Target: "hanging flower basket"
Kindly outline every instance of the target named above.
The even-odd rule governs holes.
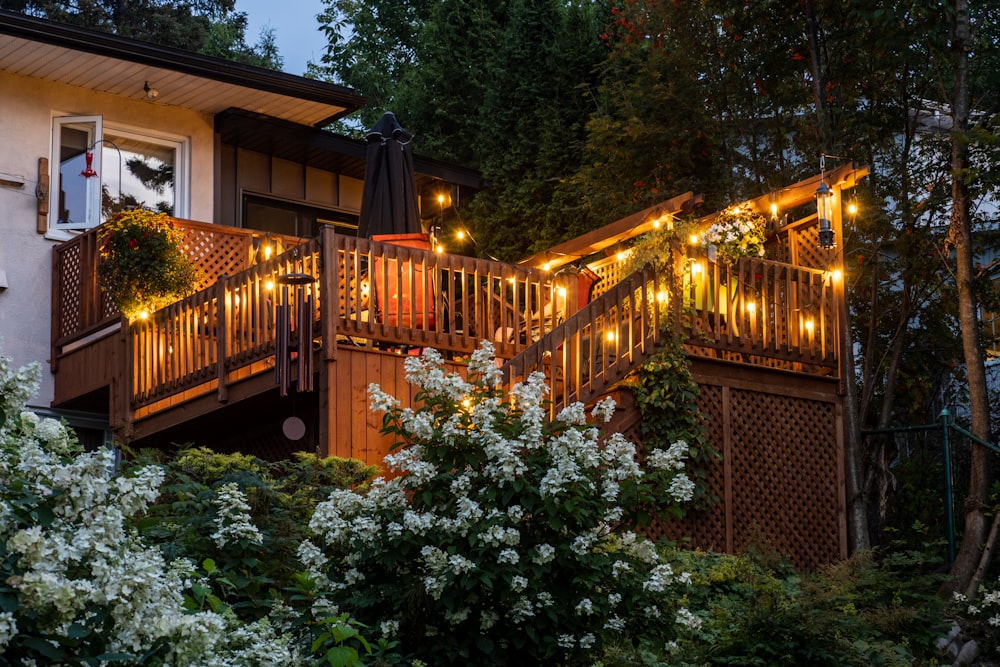
[[[192,293],[199,279],[198,271],[181,249],[183,235],[168,215],[143,209],[133,209],[116,214],[102,226],[99,237],[100,259],[98,270],[102,288],[122,314],[131,321],[144,316]]]
[[[713,246],[716,257],[727,265],[734,265],[740,257],[763,257],[765,253],[764,246],[766,238],[766,217],[753,211],[749,205],[743,204],[726,209],[719,214],[715,221],[702,235],[702,244],[711,254]]]

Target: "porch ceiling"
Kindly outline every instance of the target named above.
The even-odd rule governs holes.
[[[305,125],[321,126],[364,105],[365,100],[348,88],[301,77],[56,23],[0,10],[0,71],[139,100],[145,100],[144,82],[159,91],[155,104],[180,107],[214,115],[228,108],[239,108]]]

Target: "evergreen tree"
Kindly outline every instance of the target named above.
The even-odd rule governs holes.
[[[282,62],[274,42],[273,31],[265,30],[257,44],[251,45],[246,42],[247,15],[235,10],[235,0],[93,0],[82,2],[74,0],[0,0],[0,8],[75,26],[102,31],[138,40],[175,47],[184,50],[274,69],[281,69]]]

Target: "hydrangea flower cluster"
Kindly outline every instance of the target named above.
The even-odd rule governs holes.
[[[698,618],[677,602],[691,579],[663,562],[650,540],[624,526],[624,500],[640,492],[672,504],[690,497],[690,482],[684,471],[684,443],[649,453],[657,474],[647,474],[637,461],[636,447],[619,434],[605,440],[579,404],[563,410],[552,423],[547,420],[544,377],[535,373],[503,398],[492,346],[485,341],[471,357],[467,379],[442,372],[442,358],[433,350],[407,360],[408,381],[419,386],[418,408],[404,408],[374,385],[370,389],[372,406],[385,411],[384,430],[400,439],[394,454],[386,459],[395,477],[377,479],[366,492],[338,491],[317,507],[310,525],[318,540],[303,544],[299,555],[319,584],[328,590],[328,603],[350,610],[357,618],[398,638],[403,649],[435,664],[531,664],[592,658],[605,636],[628,633],[667,640],[676,632],[666,617],[688,626]],[[606,419],[614,406],[603,401],[594,412]]]
[[[61,423],[23,410],[38,381],[38,366],[12,372],[9,359],[0,356],[0,536],[0,651],[13,664],[98,664],[97,655],[116,653],[137,656],[156,653],[171,666],[299,665],[298,653],[264,621],[242,626],[230,615],[185,609],[184,591],[191,589],[193,564],[182,560],[167,563],[158,550],[143,543],[133,526],[133,519],[158,497],[164,472],[157,466],[142,467],[129,476],[116,475],[113,451],[105,449],[86,454],[77,444],[74,435]]]

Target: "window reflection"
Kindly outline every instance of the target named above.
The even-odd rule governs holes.
[[[102,149],[102,217],[106,218],[122,210],[141,207],[173,215],[175,208],[175,147],[109,133],[105,133]]]

